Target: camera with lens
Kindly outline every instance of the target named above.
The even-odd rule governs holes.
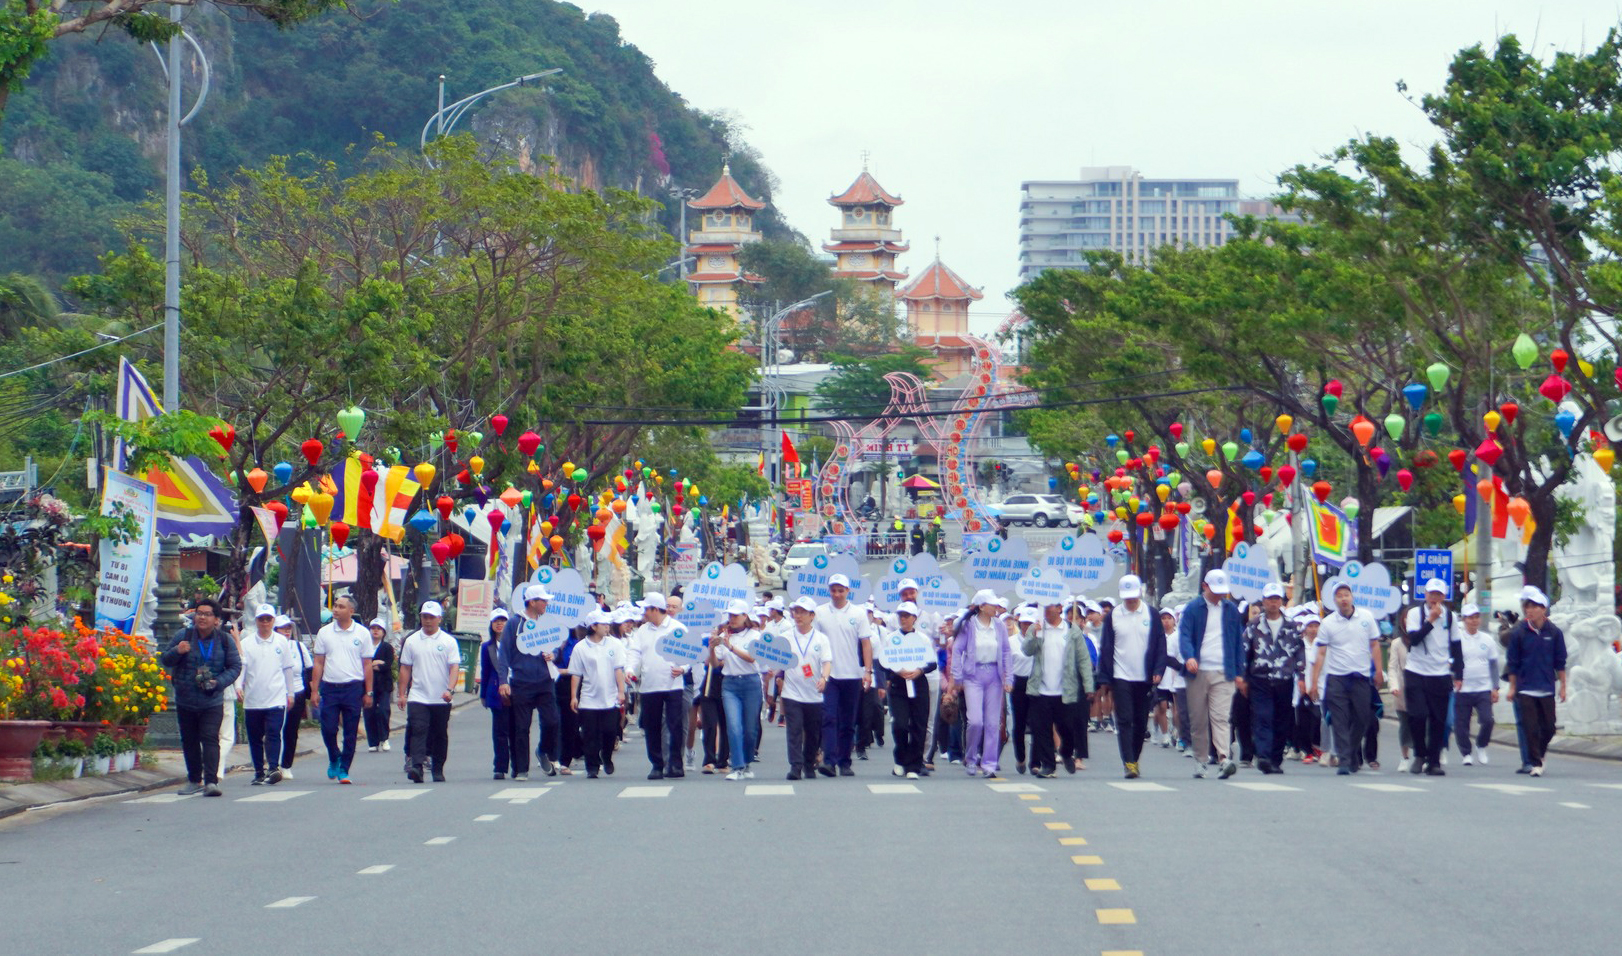
[[[214,673],[209,666],[205,665],[198,668],[194,675],[194,679],[200,690],[207,691],[212,691],[218,686],[218,682]]]

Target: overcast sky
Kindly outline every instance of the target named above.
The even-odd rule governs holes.
[[[835,220],[827,200],[860,172],[862,151],[883,187],[907,200],[897,218],[913,249],[899,261],[916,276],[932,261],[937,234],[944,262],[985,292],[973,325],[988,332],[1011,308],[1005,294],[1016,284],[1018,191],[1023,180],[1075,178],[1084,165],[1129,165],[1156,177],[1237,177],[1245,195],[1269,195],[1279,172],[1367,131],[1422,145],[1434,139],[1421,113],[1394,89],[1400,79],[1416,94],[1437,90],[1455,51],[1510,31],[1544,54],[1592,47],[1622,15],[1619,3],[1586,0],[1147,0],[1128,4],[1073,0],[870,0],[860,3],[825,0],[709,0],[701,5],[649,0],[575,0],[616,17],[624,37],[653,59],[660,78],[697,108],[730,112],[748,127],[747,137],[782,182],[774,202],[796,228],[820,243]]]

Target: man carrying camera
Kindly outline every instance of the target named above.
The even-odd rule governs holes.
[[[224,689],[233,685],[241,670],[241,660],[235,641],[220,629],[223,616],[218,601],[204,597],[192,603],[192,624],[180,631],[159,659],[173,680],[177,716],[189,784],[180,791],[180,795],[204,794],[213,798],[222,795],[218,785],[219,751],[219,733],[224,714]]]

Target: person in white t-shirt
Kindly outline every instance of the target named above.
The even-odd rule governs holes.
[[[733,770],[725,778],[729,780],[753,779],[754,774],[748,767],[757,747],[758,717],[761,704],[761,689],[756,661],[751,649],[760,632],[749,623],[750,606],[741,600],[733,600],[727,607],[727,622],[716,629],[709,648],[711,665],[720,668],[723,676],[722,693]]]
[[[567,671],[575,677],[570,707],[579,719],[588,779],[598,779],[599,769],[611,776],[614,771],[613,757],[615,740],[619,731],[619,715],[626,702],[625,683],[626,650],[620,639],[609,636],[612,616],[598,609],[587,616],[588,633],[573,647]]]
[[[303,685],[298,656],[287,639],[273,629],[276,612],[272,605],[261,604],[255,612],[255,632],[240,640],[239,651],[242,662],[242,690],[247,738],[254,769],[253,785],[277,784],[283,779],[280,767],[285,716],[296,695]]]
[[[833,659],[832,675],[827,686],[823,718],[823,762],[818,769],[825,776],[854,776],[852,761],[862,694],[872,683],[872,630],[865,609],[849,603],[850,581],[846,575],[835,573],[829,579],[830,601],[817,607],[815,626],[829,641]]]
[[[820,749],[824,691],[832,669],[832,653],[828,638],[815,627],[816,603],[811,597],[801,597],[790,605],[791,622],[786,637],[797,655],[796,667],[784,671],[781,703],[785,720],[787,757],[789,765],[787,780],[815,779],[818,753]]]
[[[322,627],[315,638],[313,684],[309,705],[320,714],[322,736],[329,756],[328,778],[343,784],[352,783],[349,775],[356,749],[362,711],[372,703],[373,673],[369,663],[374,650],[369,630],[354,618],[356,602],[347,595],[340,595],[332,603],[333,621]],[[340,725],[343,734],[341,749],[339,742]]]
[[[437,601],[426,601],[420,611],[421,628],[407,637],[400,653],[400,675],[397,701],[400,709],[407,711],[409,765],[408,778],[417,783],[423,782],[425,760],[431,762],[432,780],[442,783],[448,754],[448,727],[454,690],[460,670],[460,654],[456,641],[439,627],[444,613]]]
[[[1341,582],[1333,595],[1336,610],[1322,620],[1316,642],[1316,658],[1308,691],[1315,701],[1321,696],[1331,717],[1338,775],[1348,775],[1361,769],[1363,739],[1372,716],[1371,672],[1377,685],[1384,682],[1383,666],[1378,650],[1380,636],[1378,626],[1368,610],[1355,607],[1350,586]],[[1325,679],[1320,691],[1320,673]]]
[[[1498,702],[1500,681],[1499,646],[1496,638],[1481,629],[1481,611],[1475,604],[1465,604],[1460,612],[1459,627],[1454,639],[1457,649],[1454,660],[1456,707],[1455,725],[1456,741],[1463,756],[1462,765],[1470,766],[1479,761],[1483,766],[1489,763],[1488,746],[1494,726],[1492,705]],[[1479,734],[1472,749],[1471,727],[1472,717],[1479,718]]]

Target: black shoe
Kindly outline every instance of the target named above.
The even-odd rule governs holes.
[[[802,774],[800,768],[795,768],[788,771],[785,779],[791,781],[798,781],[802,779]]]
[[[422,768],[414,766],[408,770],[406,775],[408,779],[415,783],[422,783],[424,779]]]
[[[178,795],[183,796],[188,796],[200,793],[204,790],[203,784],[198,782],[192,782],[178,790]],[[1529,772],[1530,768],[1524,768],[1522,772]]]
[[[216,783],[208,783],[203,789],[204,797],[218,797],[222,796],[222,791]]]
[[[1425,769],[1426,775],[1433,776],[1445,776],[1446,774],[1445,770],[1438,764],[1433,764]]]
[[[1416,758],[1411,765],[1409,772],[1413,775],[1418,775],[1424,773],[1427,766],[1425,762]]]
[[[1071,757],[1065,757],[1063,763],[1067,773],[1074,774],[1077,770],[1075,759]]]
[[[557,776],[558,771],[556,765],[549,759],[542,758],[541,767],[543,773],[547,776]]]
[[[864,748],[856,752],[857,759],[863,761],[868,760],[867,752]]]
[[[1255,762],[1255,768],[1264,774],[1270,774],[1274,772],[1274,767],[1271,761],[1266,758],[1258,758]]]
[[[841,766],[838,771],[840,776],[850,777],[855,776],[853,768]]]
[[[431,778],[433,782],[446,782],[446,775],[442,772],[434,772]]]
[[[1530,774],[1533,769],[1531,765],[1523,765],[1515,772],[1518,774]],[[184,789],[181,793],[185,793]]]
[[[493,779],[499,781],[506,779],[506,774],[503,772],[495,772],[493,775]]]
[[[612,759],[605,759],[602,768],[604,773],[609,776],[613,775],[615,771],[615,767],[613,763]]]
[[[1023,761],[1017,761],[1016,766],[1017,772],[1022,775],[1027,774],[1027,764]]]
[[[834,777],[838,775],[838,770],[830,764],[824,763],[817,766],[817,772],[826,777]]]
[[[685,770],[679,770],[677,771],[670,771],[665,773],[665,777],[668,779],[679,779],[685,776]]]
[[[271,768],[266,776],[266,783],[269,785],[277,785],[284,779],[282,770],[275,768]]]
[[[263,786],[266,782],[266,777],[262,774],[256,774],[250,782],[250,785],[255,786]]]
[[[662,770],[658,768],[653,768],[647,776],[647,780],[658,780],[663,779],[665,775]]]
[[[599,772],[595,769],[588,769],[587,773],[586,775],[587,779],[598,779]]]

